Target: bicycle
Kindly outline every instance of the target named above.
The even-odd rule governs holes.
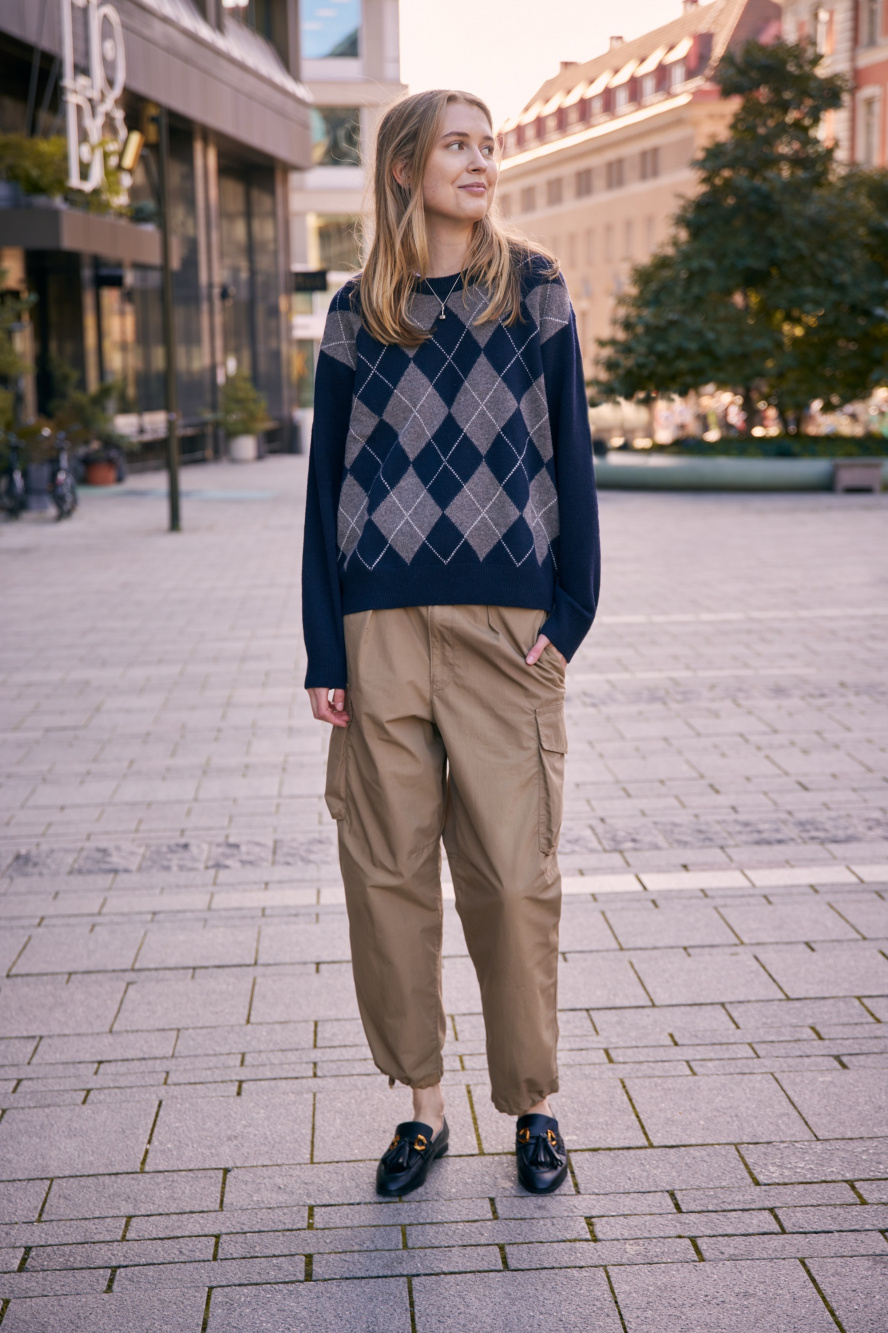
[[[22,445],[20,440],[10,432],[6,436],[8,451],[8,458],[6,466],[0,476],[0,507],[7,512],[12,519],[17,519],[26,506],[27,502],[25,485],[21,465],[21,455]]]
[[[69,447],[64,431],[58,433],[56,438],[57,458],[50,489],[51,497],[57,509],[57,519],[60,521],[70,516],[77,507],[78,499],[76,484],[69,468]]]

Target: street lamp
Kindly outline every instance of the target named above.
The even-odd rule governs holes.
[[[146,124],[156,126],[158,153],[158,167],[155,179],[152,165],[149,176],[159,209],[162,247],[163,326],[165,350],[165,390],[167,425],[167,453],[169,520],[169,531],[180,532],[179,451],[176,364],[175,315],[173,301],[171,230],[169,222],[169,122],[166,107],[145,108],[149,113]],[[147,135],[138,131],[130,131],[121,154],[121,167],[131,173],[136,169]]]

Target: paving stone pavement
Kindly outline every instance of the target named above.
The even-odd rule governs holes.
[[[80,512],[63,526],[36,514],[0,527],[2,754],[0,812],[0,1320],[3,1333],[278,1333],[330,1325],[358,1333],[460,1333],[469,1328],[610,1333],[884,1333],[888,1325],[888,596],[887,496],[603,495],[604,593],[598,625],[569,671],[567,779],[559,1115],[571,1150],[571,1178],[553,1198],[530,1198],[514,1182],[511,1123],[489,1103],[477,989],[450,898],[446,903],[446,1069],[453,1150],[409,1200],[379,1202],[371,1191],[374,1162],[409,1102],[371,1067],[357,1020],[333,830],[321,800],[325,737],[309,717],[301,686],[298,569],[305,459],[279,457],[248,466],[212,465],[184,473],[183,534],[167,535],[160,476],[85,495]]]

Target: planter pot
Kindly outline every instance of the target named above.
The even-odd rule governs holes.
[[[93,486],[107,486],[114,485],[117,481],[117,466],[115,462],[103,461],[92,461],[86,463],[86,484]]]
[[[603,489],[744,491],[827,491],[832,489],[834,465],[832,459],[784,459],[717,457],[669,457],[612,450],[605,458],[595,458],[596,483]]]
[[[52,464],[47,461],[27,464],[25,470],[25,481],[27,497],[27,509],[33,511],[42,511],[48,509],[50,505],[50,498],[49,491],[52,473]]]
[[[256,434],[243,434],[229,438],[229,457],[232,462],[244,462],[255,461],[258,456],[258,440]]]

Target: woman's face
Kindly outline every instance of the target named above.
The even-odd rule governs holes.
[[[490,125],[482,112],[476,107],[460,102],[452,102],[446,106],[439,134],[426,166],[422,185],[424,210],[427,218],[435,216],[457,222],[472,223],[479,221],[487,214],[492,202],[498,171],[495,140]]]

